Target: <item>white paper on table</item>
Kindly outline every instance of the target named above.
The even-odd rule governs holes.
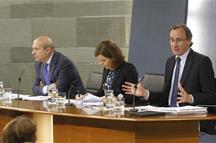
[[[90,93],[87,93],[83,96],[85,97],[81,100],[70,99],[70,103],[71,103],[75,105],[91,106],[102,106],[103,104],[103,102],[100,97],[94,95]],[[69,101],[67,100],[66,102],[68,103]]]
[[[84,102],[82,103],[84,107],[85,106],[103,106],[103,102],[101,101],[99,102]]]
[[[203,114],[207,113],[207,107],[191,106],[174,107],[157,107],[149,105],[147,106],[139,106],[134,108],[138,109],[138,112],[151,111],[161,112],[173,114]],[[126,110],[130,110],[132,107],[128,108],[126,108]]]
[[[84,95],[84,99],[83,97],[82,102],[87,103],[98,102],[102,102],[101,98],[90,93],[87,93]]]
[[[14,99],[18,97],[18,94],[16,93],[7,93],[7,96],[11,98],[12,99]],[[31,96],[29,95],[23,94],[19,94],[19,98],[23,98]]]
[[[29,96],[28,97],[24,97],[21,99],[25,100],[36,101],[42,101],[47,100],[51,97],[47,96]]]

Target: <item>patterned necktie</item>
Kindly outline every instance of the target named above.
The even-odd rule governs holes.
[[[170,107],[175,107],[177,106],[176,102],[177,104],[177,100],[178,88],[178,82],[179,76],[180,62],[181,60],[178,56],[176,59],[176,66],[174,78],[173,87],[171,97]]]
[[[49,64],[46,63],[44,66],[44,78],[47,86],[48,85],[50,84],[49,72],[48,69]]]

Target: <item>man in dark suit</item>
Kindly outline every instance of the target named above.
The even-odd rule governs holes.
[[[54,50],[54,46],[53,42],[51,38],[47,36],[40,36],[34,40],[32,47],[32,53],[33,57],[36,62],[35,67],[36,71],[36,75],[34,84],[32,90],[34,95],[47,95],[50,88],[55,87],[57,88],[58,92],[63,92],[67,93],[72,85],[75,89],[80,91],[80,93],[85,93],[85,90],[79,74],[75,66],[70,59],[66,57],[62,54]],[[75,93],[76,91],[71,91]]]
[[[174,55],[167,60],[166,64],[165,75],[165,79],[164,86],[162,92],[156,93],[150,91],[144,88],[140,83],[137,85],[127,82],[123,85],[123,89],[126,93],[130,94],[135,93],[136,96],[141,96],[148,100],[150,104],[161,106],[179,106],[187,104],[197,105],[210,104],[216,104],[216,94],[214,90],[214,73],[211,61],[208,57],[200,54],[194,51],[190,48],[192,44],[192,34],[189,28],[185,25],[175,25],[170,28],[169,34],[169,40],[172,51]],[[177,65],[176,59],[179,59],[179,64]]]

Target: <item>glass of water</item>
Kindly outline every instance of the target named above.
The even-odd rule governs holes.
[[[56,101],[57,105],[65,105],[66,101],[66,93],[62,92],[59,92],[58,95],[58,97],[56,97]]]
[[[3,84],[3,81],[0,81],[0,97],[4,97],[3,96],[5,92]]]

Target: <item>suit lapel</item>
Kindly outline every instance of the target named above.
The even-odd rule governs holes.
[[[187,77],[187,76],[189,73],[193,63],[193,53],[194,53],[192,49],[191,49],[186,60],[186,61],[182,75],[181,80],[180,81],[183,86],[185,81]]]
[[[119,82],[116,80],[121,80],[123,79],[119,79],[122,77],[119,77],[120,73],[121,70],[121,76],[122,75],[124,71],[125,74],[125,70],[123,70],[124,66],[122,66],[126,63],[124,62],[120,64],[114,71],[114,76],[113,80],[112,84],[113,82],[112,86],[113,90],[115,88],[119,88],[116,86]]]
[[[112,86],[113,90],[115,86],[116,88],[117,81],[115,80],[119,79],[118,80],[120,79],[116,77],[119,77],[119,74],[121,73],[114,71],[114,76],[112,84]]]
[[[54,57],[52,57],[49,69],[49,77],[52,82],[52,76],[54,73],[56,67],[57,57],[55,50],[53,56]]]
[[[45,82],[44,74],[45,64],[41,63],[40,69],[41,77],[42,80],[44,84]]]
[[[165,97],[161,98],[161,102],[160,104],[162,104],[159,106],[168,106],[168,100],[171,84],[172,76],[175,64],[175,56],[171,57],[170,59],[168,59],[166,67],[165,79],[165,83],[164,81],[165,85],[163,87],[163,96]]]
[[[167,76],[167,80],[168,82],[166,83],[169,83],[171,81],[172,77],[175,64],[175,56],[173,56],[170,62],[171,63],[167,65],[170,65],[168,67],[168,71],[167,69],[168,73]],[[168,85],[169,85],[170,84],[168,84]]]

